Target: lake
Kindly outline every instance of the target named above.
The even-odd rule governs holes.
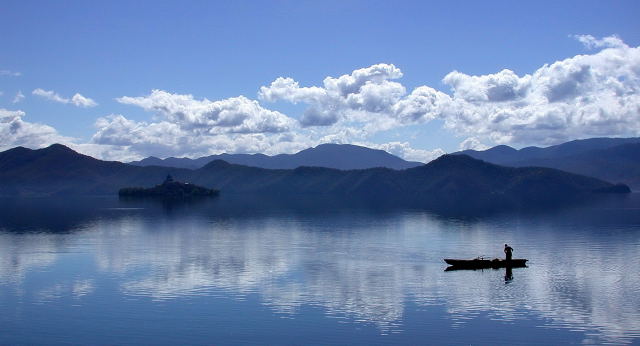
[[[120,200],[116,197],[64,199],[3,199],[0,214],[0,344],[29,344],[375,344],[640,344],[640,193],[606,197],[594,202],[549,210],[471,215],[322,199],[281,198],[223,195],[216,199],[175,203],[150,200]],[[514,247],[514,258],[529,258],[528,268],[489,270],[445,271],[444,258],[502,257],[505,242]]]

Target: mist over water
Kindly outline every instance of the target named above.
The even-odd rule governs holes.
[[[110,198],[3,200],[0,224],[0,343],[192,343],[332,344],[339,343],[434,343],[439,344],[486,343],[639,343],[640,337],[640,195],[606,197],[596,203],[551,210],[468,216],[318,199],[287,198],[271,199],[248,196],[222,196],[218,199],[178,203]],[[504,242],[514,247],[514,258],[529,258],[529,267],[514,269],[509,278],[505,270],[447,271],[443,258],[501,257]]]

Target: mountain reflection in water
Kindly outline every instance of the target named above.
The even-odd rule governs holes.
[[[498,215],[474,217],[444,217],[426,211],[380,208],[363,205],[339,205],[308,200],[290,202],[228,196],[198,203],[164,204],[153,201],[120,201],[112,199],[49,201],[7,201],[0,215],[0,284],[2,323],[27,324],[29,316],[15,313],[25,305],[54,306],[57,300],[110,299],[132,298],[148,300],[147,306],[193,297],[218,297],[242,300],[254,295],[275,314],[299,319],[305,306],[320,307],[326,316],[374,326],[383,334],[403,334],[409,304],[426,314],[440,306],[447,312],[439,318],[449,320],[452,327],[461,328],[483,314],[501,323],[535,320],[539,327],[585,332],[582,341],[624,343],[640,338],[640,212],[640,197],[635,194],[626,198],[614,198],[595,205],[543,213]],[[514,257],[530,258],[529,268],[444,272],[443,257],[470,258],[480,255],[500,257],[504,242],[514,245]],[[100,282],[114,282],[102,289]]]

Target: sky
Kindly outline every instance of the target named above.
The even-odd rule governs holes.
[[[501,144],[517,147],[551,145],[585,137],[640,137],[640,1],[257,1],[1,1],[0,10],[0,151],[17,146],[41,148],[56,142],[101,159],[128,161],[151,156],[197,157],[220,153],[291,153],[323,143],[350,143],[385,150],[406,159],[427,162],[442,154],[464,149],[482,149]]]

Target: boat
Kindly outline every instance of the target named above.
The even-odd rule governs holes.
[[[502,268],[526,267],[527,259],[514,259],[508,260],[496,258],[490,259],[486,259],[482,257],[471,259],[443,259],[446,263],[455,268],[468,269]]]

